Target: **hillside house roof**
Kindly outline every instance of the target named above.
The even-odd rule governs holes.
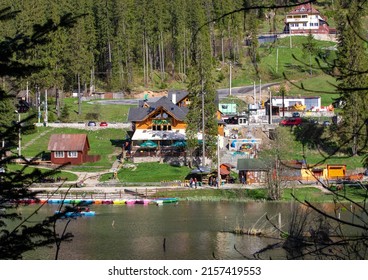
[[[86,144],[87,146],[87,151],[90,148],[88,138],[86,134],[53,134],[50,138],[48,145],[48,150],[51,151],[83,151],[85,147]]]
[[[316,9],[313,7],[311,3],[306,3],[308,4],[303,4],[296,7],[295,9],[288,13],[291,14],[320,14],[320,12]]]

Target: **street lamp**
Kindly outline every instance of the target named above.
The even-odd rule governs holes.
[[[15,112],[18,116],[18,155],[21,156],[21,119],[20,112],[17,110],[15,110]]]

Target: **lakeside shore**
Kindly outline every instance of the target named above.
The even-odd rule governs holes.
[[[267,187],[262,185],[223,184],[219,188],[207,185],[201,186],[194,188],[178,186],[159,186],[155,185],[135,186],[125,186],[121,184],[105,186],[98,185],[88,185],[81,187],[75,187],[75,185],[64,186],[56,184],[42,184],[31,188],[32,191],[41,192],[36,196],[43,199],[48,198],[54,198],[61,199],[65,198],[82,199],[130,199],[160,197],[175,197],[180,196],[180,199],[185,200],[263,200],[266,198],[256,198],[261,196],[248,194],[259,190],[259,192],[266,192]],[[333,194],[330,190],[326,189],[322,186],[313,184],[314,185],[303,185],[284,188],[284,190],[297,190],[304,191],[311,194],[317,192],[320,194]]]

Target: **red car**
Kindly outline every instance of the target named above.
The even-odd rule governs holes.
[[[289,118],[282,120],[280,123],[281,126],[292,126],[296,125],[296,126],[301,124],[302,123],[302,119],[300,118]]]
[[[108,123],[106,122],[102,122],[101,121],[100,126],[108,126]]]

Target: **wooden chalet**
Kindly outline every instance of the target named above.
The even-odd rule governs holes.
[[[76,165],[81,164],[87,162],[94,162],[100,159],[100,155],[88,155],[88,151],[90,150],[90,146],[88,138],[86,134],[53,134],[50,138],[48,145],[48,149],[51,153],[51,163],[56,164],[69,164]]]
[[[145,100],[139,104],[138,108],[130,108],[128,116],[128,121],[132,122],[133,132],[131,147],[131,152],[134,157],[160,156],[163,154],[177,155],[178,151],[180,155],[182,149],[185,145],[185,134],[186,124],[184,120],[188,112],[188,107],[180,107],[172,102],[166,97],[162,97],[156,101],[151,101]]]
[[[130,149],[128,153],[133,159],[139,157],[150,157],[152,161],[161,161],[163,157],[178,157],[185,156],[186,136],[186,126],[185,119],[188,112],[188,107],[190,103],[187,91],[170,91],[167,96],[156,99],[145,99],[140,101],[138,107],[129,109],[128,120],[132,123],[133,133],[131,138]],[[221,119],[221,112],[217,111],[217,115],[219,136],[224,136],[224,123]],[[198,132],[198,140],[201,140],[202,134]]]

